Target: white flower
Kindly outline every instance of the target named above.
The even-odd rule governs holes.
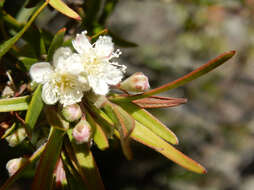
[[[59,48],[55,53],[53,57],[53,67],[47,62],[40,62],[33,65],[30,69],[30,74],[33,81],[43,84],[42,93],[42,97],[43,101],[47,104],[54,104],[58,101],[65,106],[80,102],[83,96],[83,92],[90,90],[87,80],[84,76],[79,75],[82,70],[83,70],[83,66],[76,60],[76,56],[72,54],[71,48]]]
[[[103,95],[107,94],[109,90],[109,85],[116,85],[122,80],[126,67],[122,65],[120,65],[116,62],[111,62],[112,58],[118,58],[121,53],[119,50],[114,51],[114,45],[110,36],[100,36],[98,40],[93,44],[91,44],[86,36],[86,32],[82,32],[81,34],[77,34],[76,38],[73,41],[73,46],[78,53],[79,54],[74,54],[75,60],[80,62],[83,66],[83,75],[88,77],[87,78],[90,86],[96,94]]]

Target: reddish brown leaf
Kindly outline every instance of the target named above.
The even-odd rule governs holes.
[[[167,97],[155,96],[151,96],[151,97],[140,99],[132,101],[134,103],[140,107],[143,108],[162,108],[178,106],[179,105],[187,102],[187,99],[183,98],[175,98]]]

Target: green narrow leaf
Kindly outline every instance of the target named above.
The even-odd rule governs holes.
[[[124,109],[130,114],[131,114],[133,118],[152,131],[157,135],[164,139],[173,144],[178,144],[178,140],[175,134],[168,128],[156,118],[151,114],[144,109],[142,109],[134,104],[133,103],[129,103],[125,102],[124,103],[120,103],[120,106]]]
[[[135,126],[135,122],[133,118],[126,112],[120,107],[112,103],[108,102],[106,103],[105,103],[103,108],[104,108],[106,112],[113,121],[116,128],[119,131],[120,135],[121,147],[122,145],[123,152],[127,159],[131,159],[132,157],[132,153],[129,144],[129,137]]]
[[[57,128],[53,126],[50,135],[49,139],[47,143],[44,151],[41,156],[38,167],[37,167],[35,175],[31,190],[48,190],[52,187],[53,181],[53,172],[55,168],[57,162],[59,158],[63,141],[63,139],[65,132],[64,130],[58,129],[62,127],[61,126],[57,126],[59,127]]]
[[[16,123],[13,123],[12,126],[7,129],[1,138],[2,139],[4,139],[12,133],[16,126]]]
[[[73,10],[66,5],[62,0],[48,0],[49,4],[58,11],[65,15],[69,17],[77,20],[81,20],[80,16]]]
[[[63,28],[57,32],[53,39],[48,51],[48,55],[47,59],[48,61],[52,61],[53,55],[56,49],[58,49],[61,45],[62,47],[65,31],[66,33],[66,28]]]
[[[122,96],[118,96],[114,97],[111,98],[111,101],[116,102],[125,102],[132,101],[138,99],[144,98],[160,93],[176,88],[182,86],[187,83],[202,76],[207,73],[211,71],[217,67],[224,63],[235,55],[235,51],[229,51],[219,56],[205,64],[195,70],[184,76],[176,80],[159,87],[146,92],[140,95],[134,95],[126,97]]]
[[[95,122],[91,115],[87,112],[87,120],[93,129],[94,133],[93,135],[93,139],[95,143],[100,150],[104,150],[108,148],[109,146],[109,144],[106,133],[103,131],[102,127]]]
[[[33,15],[31,18],[23,28],[23,29],[14,36],[0,45],[0,60],[1,58],[1,57],[7,53],[11,48],[22,36],[31,25],[35,19],[43,9],[47,6],[48,2],[45,2]]]
[[[38,149],[36,150],[31,157],[29,157],[28,161],[24,163],[22,167],[12,176],[1,186],[0,190],[7,190],[21,175],[22,177],[22,175],[27,167],[31,165],[33,162],[37,160],[37,159],[41,154],[44,150],[45,149],[45,145],[43,145]]]
[[[155,150],[174,162],[187,169],[194,172],[199,173],[206,173],[206,172],[205,168],[198,163],[188,157],[163,140],[158,136],[138,122],[136,122],[136,126],[134,130],[131,135],[132,138],[137,141]]]
[[[4,99],[0,99],[0,112],[19,111],[26,110],[28,109],[28,105],[30,98],[30,96],[21,96],[23,97],[8,98]]]
[[[71,147],[72,145],[75,154],[76,162],[77,160],[78,171],[79,173],[82,177],[85,183],[88,187],[88,189],[100,190],[104,190],[104,186],[98,169],[95,162],[94,158],[88,144],[76,144],[72,136],[72,130],[69,130],[68,133],[69,138],[71,142]]]
[[[30,132],[32,131],[43,108],[43,104],[44,105],[41,97],[42,89],[42,85],[39,85],[33,94],[32,98],[29,105],[28,110],[26,114],[25,121],[25,123],[28,128]]]

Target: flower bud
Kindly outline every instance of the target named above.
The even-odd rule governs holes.
[[[27,136],[27,134],[24,127],[21,127],[19,128],[13,133],[5,138],[7,142],[8,142],[10,147],[14,147],[21,143]]]
[[[63,108],[61,112],[62,117],[66,120],[70,122],[72,122],[76,121],[81,118],[82,114],[82,112],[80,106],[77,104],[71,104],[73,105],[69,105],[64,107]]]
[[[56,186],[59,187],[57,186],[61,187],[63,185],[61,184],[66,184],[67,180],[66,178],[66,174],[64,169],[63,164],[61,159],[58,160],[60,161],[58,161],[54,172],[55,176]]]
[[[134,92],[143,92],[148,89],[150,88],[149,81],[148,82],[148,77],[146,76],[141,72],[137,72],[126,79],[122,82],[120,84],[120,89],[127,91]]]
[[[74,138],[75,139],[77,144],[80,144],[89,142],[91,137],[91,127],[90,125],[84,117],[82,117],[78,124],[75,126],[72,132],[72,134]]]
[[[6,169],[8,170],[9,176],[13,176],[21,167],[27,160],[27,158],[19,157],[21,158],[17,158],[9,160],[6,165]]]

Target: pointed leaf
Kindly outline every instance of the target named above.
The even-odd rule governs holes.
[[[45,149],[45,145],[42,145],[39,149],[35,151],[31,157],[29,157],[29,158],[16,173],[12,176],[1,186],[0,190],[7,190],[20,176],[24,173],[25,169],[29,166],[35,161],[37,160],[37,159],[41,154],[44,150]]]
[[[49,3],[45,2],[33,15],[31,18],[23,28],[17,34],[8,40],[4,42],[4,43],[0,45],[0,60],[1,58],[1,57],[7,53],[11,48],[22,36],[31,25],[35,19],[39,14],[47,5]]]
[[[76,144],[73,138],[72,134],[72,130],[69,130],[68,133],[69,138],[71,142],[71,145],[75,154],[76,162],[77,162],[78,170],[79,173],[83,179],[85,183],[88,187],[88,189],[104,190],[104,186],[98,169],[91,151],[89,147],[89,144],[86,143],[82,144]]]
[[[179,151],[169,144],[163,140],[147,128],[138,122],[136,122],[136,126],[131,136],[133,139],[155,150],[174,162],[187,169],[194,172],[199,173],[206,173],[206,172],[205,168]]]
[[[178,140],[175,134],[168,128],[156,118],[151,114],[144,109],[139,108],[139,107],[132,103],[126,103],[121,103],[122,108],[126,110],[129,114],[131,114],[133,118],[143,125],[148,128],[152,131],[157,135],[164,139],[173,144],[178,144]]]
[[[36,123],[43,108],[43,104],[44,105],[41,97],[42,89],[42,85],[39,85],[33,94],[32,98],[29,105],[28,110],[26,114],[25,121],[25,123],[28,128],[30,132],[32,131]]]
[[[21,97],[12,98],[0,99],[0,112],[19,111],[26,110],[28,109],[28,105],[30,98],[30,96],[23,96]]]
[[[87,114],[87,119],[89,123],[93,129],[94,133],[93,135],[93,139],[95,143],[100,150],[104,150],[108,148],[109,146],[109,144],[106,133],[104,132],[102,128],[99,124],[95,122],[91,115],[88,112]]]
[[[179,105],[187,102],[187,99],[181,98],[162,97],[158,96],[151,96],[151,97],[140,99],[139,99],[132,101],[134,103],[140,107],[143,108],[164,108],[177,106]]]
[[[53,55],[57,48],[58,49],[61,45],[62,47],[65,31],[66,33],[66,28],[63,28],[57,32],[53,39],[48,51],[48,55],[47,59],[48,61],[52,61]]]
[[[176,80],[159,87],[146,92],[140,95],[134,95],[126,97],[127,96],[116,96],[111,98],[112,101],[115,102],[119,102],[124,101],[124,102],[128,101],[132,101],[138,99],[149,97],[153,95],[167,91],[184,85],[185,84],[195,79],[200,77],[216,68],[217,67],[224,63],[235,55],[235,51],[229,51],[231,52],[227,52],[219,56],[205,64],[195,70],[184,76]]]
[[[69,17],[77,20],[81,20],[80,16],[73,10],[66,5],[62,0],[48,0],[49,4],[54,8],[63,14]]]

